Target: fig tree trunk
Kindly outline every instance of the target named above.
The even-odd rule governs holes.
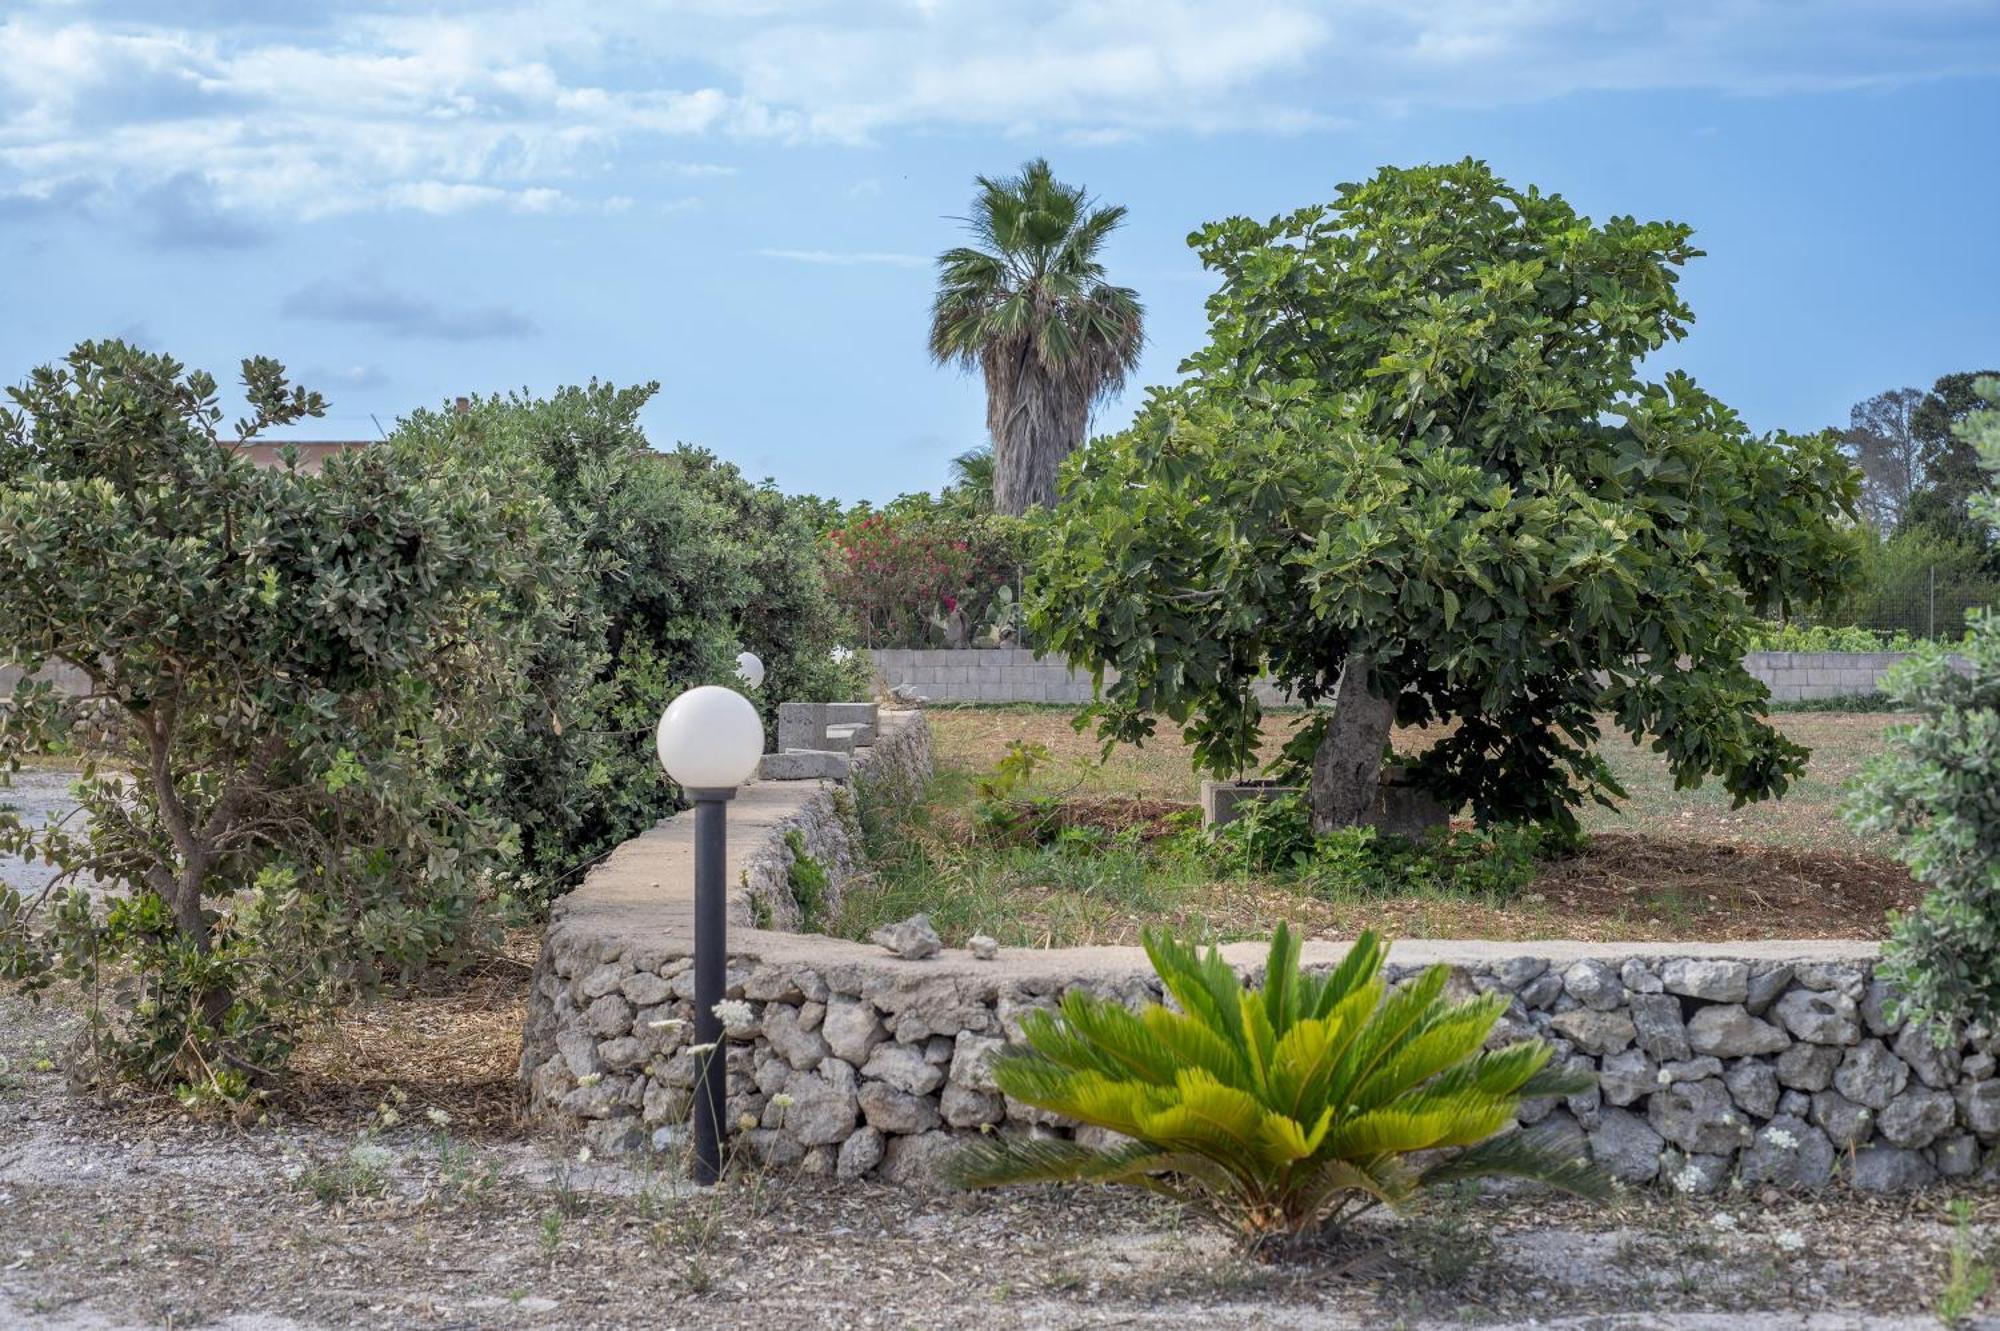
[[[1365,823],[1377,799],[1384,754],[1394,719],[1394,700],[1377,698],[1367,688],[1368,657],[1353,654],[1346,659],[1336,690],[1334,707],[1314,756],[1309,791],[1314,834]]]

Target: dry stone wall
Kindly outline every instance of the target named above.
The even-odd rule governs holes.
[[[1945,1049],[1895,1020],[1872,945],[1818,942],[1691,945],[1406,942],[1391,952],[1392,979],[1446,963],[1458,992],[1502,991],[1510,1001],[1493,1039],[1548,1038],[1563,1062],[1598,1074],[1595,1091],[1527,1106],[1521,1120],[1566,1135],[1620,1180],[1703,1190],[1744,1183],[1811,1189],[1842,1179],[1861,1189],[1888,1190],[2000,1173],[2000,1087],[1994,1038],[1980,1031]],[[919,712],[884,712],[878,743],[857,753],[853,783],[764,781],[746,788],[731,813],[732,954],[727,1011],[728,1122],[739,1146],[769,1164],[827,1176],[923,1184],[961,1140],[982,1132],[1071,1134],[1071,1127],[1002,1095],[990,1077],[991,1055],[1019,1033],[1020,1015],[1079,987],[1134,1005],[1161,997],[1138,948],[1003,951],[992,961],[950,948],[927,960],[903,960],[873,946],[785,930],[801,913],[791,885],[796,852],[813,857],[836,894],[860,870],[856,802],[905,798],[929,773],[929,735]],[[520,1074],[534,1115],[576,1129],[598,1151],[675,1148],[697,1073],[691,1033],[691,832],[683,816],[624,845],[558,908],[536,973]],[[1260,945],[1225,949],[1247,974],[1262,960]],[[1311,943],[1307,964],[1333,965],[1339,945]]]

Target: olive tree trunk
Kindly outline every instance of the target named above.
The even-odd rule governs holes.
[[[1314,756],[1309,791],[1313,831],[1317,834],[1365,823],[1377,799],[1384,754],[1394,720],[1394,701],[1375,697],[1367,688],[1368,657],[1353,654],[1346,659],[1336,689],[1334,707]]]

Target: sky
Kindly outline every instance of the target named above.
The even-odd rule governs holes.
[[[982,386],[927,359],[933,257],[959,240],[975,174],[1008,175],[1034,155],[1130,215],[1104,252],[1110,275],[1145,301],[1148,345],[1132,390],[1099,408],[1093,428],[1111,431],[1203,341],[1210,279],[1185,245],[1191,229],[1225,215],[1269,216],[1321,201],[1380,166],[1482,157],[1513,182],[1563,194],[1585,214],[1685,221],[1706,253],[1683,280],[1697,317],[1691,337],[1655,360],[1691,372],[1760,431],[1838,425],[1862,396],[2000,362],[2000,9],[1995,0],[1102,0],[620,0],[616,3],[0,0],[0,379],[13,383],[85,338],[121,336],[232,380],[243,356],[275,355],[331,406],[295,437],[371,438],[405,412],[465,394],[658,380],[645,425],[655,445],[694,441],[787,489],[876,501],[944,482],[952,455],[984,442]]]

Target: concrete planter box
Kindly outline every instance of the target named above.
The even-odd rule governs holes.
[[[1432,795],[1409,784],[1405,767],[1390,765],[1383,769],[1381,786],[1374,806],[1367,821],[1381,833],[1419,841],[1433,831],[1448,827],[1450,813]],[[1260,779],[1224,782],[1205,778],[1201,787],[1203,826],[1209,829],[1227,825],[1241,816],[1240,809],[1247,804],[1302,793],[1302,787]]]

